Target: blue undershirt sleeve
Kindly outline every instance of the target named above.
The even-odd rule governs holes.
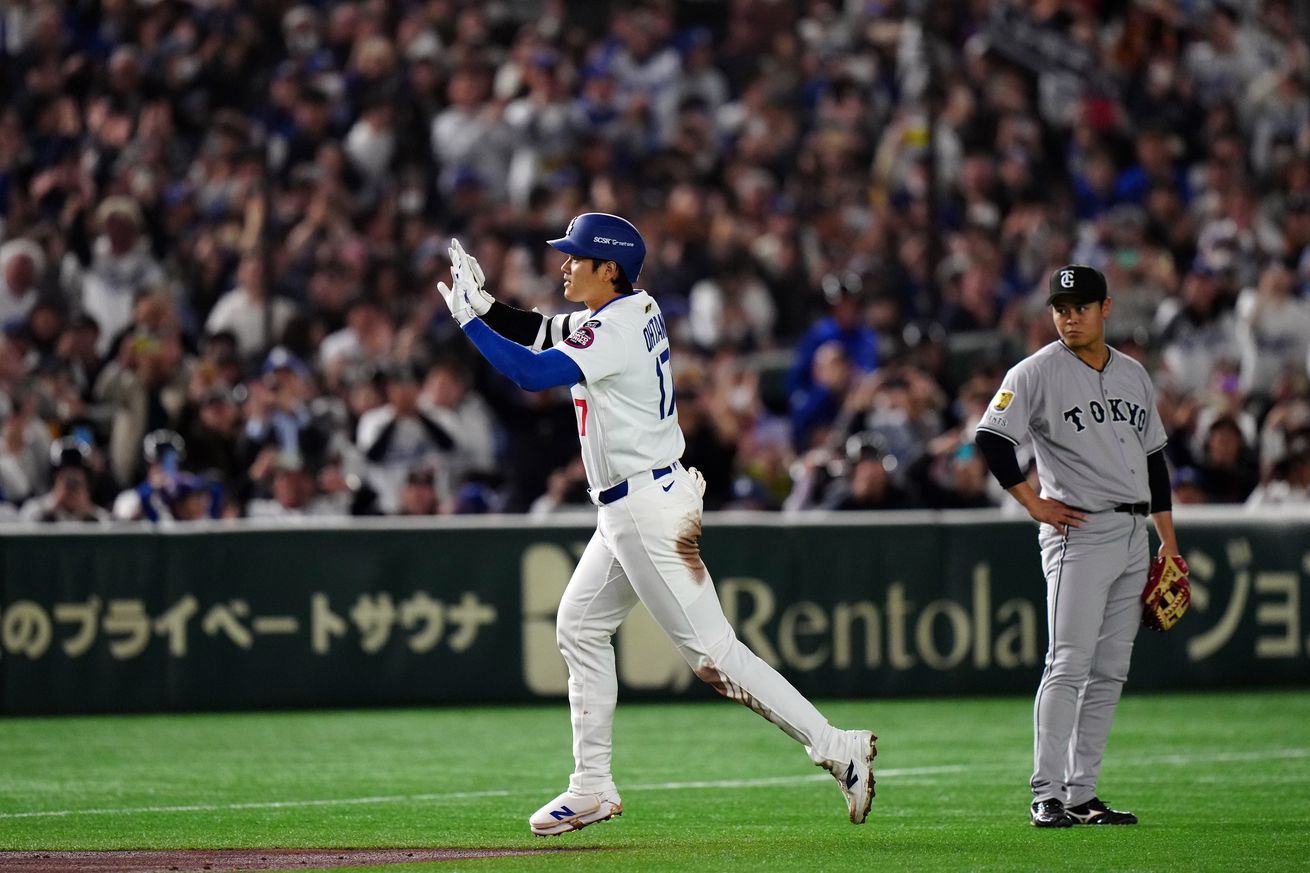
[[[537,353],[500,335],[480,319],[474,318],[463,326],[463,330],[479,351],[495,368],[524,390],[537,391],[559,386],[568,386],[583,380],[583,373],[577,364],[561,351],[550,349]]]

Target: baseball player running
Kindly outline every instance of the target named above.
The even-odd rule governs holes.
[[[634,225],[619,217],[599,212],[576,216],[564,237],[548,242],[566,256],[562,264],[565,299],[585,307],[577,312],[547,317],[497,303],[484,289],[481,267],[455,240],[450,246],[452,286],[437,285],[457,322],[486,359],[526,391],[570,385],[589,492],[598,509],[598,527],[575,569],[557,612],[557,640],[568,667],[575,767],[566,790],[530,816],[531,832],[543,836],[563,833],[622,814],[623,806],[611,772],[613,716],[618,695],[612,636],[638,600],[644,604],[700,678],[731,699],[744,704],[805,745],[810,758],[838,779],[852,823],[864,823],[875,791],[871,764],[876,754],[874,734],[864,730],[839,731],[784,678],[739,641],[724,614],[699,550],[704,483],[698,472],[678,464],[685,443],[678,422],[667,327],[658,303],[644,291],[632,289],[645,257],[645,243]]]
[[[1139,363],[1105,344],[1104,321],[1113,308],[1103,275],[1091,267],[1071,264],[1052,273],[1048,301],[1060,338],[1012,367],[978,425],[976,441],[995,477],[1040,525],[1039,540],[1047,586],[1049,647],[1034,709],[1035,753],[1030,821],[1036,827],[1066,827],[1076,824],[1136,824],[1136,816],[1112,809],[1096,797],[1096,784],[1115,709],[1128,673],[1132,647],[1141,619],[1140,595],[1149,564],[1146,518],[1149,513],[1161,541],[1160,555],[1178,555],[1164,451],[1166,439],[1149,376]],[[1041,493],[1034,492],[1019,468],[1014,448],[1026,434],[1033,440]]]

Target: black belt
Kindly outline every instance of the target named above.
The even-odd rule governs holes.
[[[612,503],[628,495],[629,489],[629,480],[625,480],[616,485],[602,491],[597,496],[598,502],[603,505]],[[671,465],[651,470],[652,478],[657,480],[672,472],[673,466]]]
[[[1134,515],[1147,516],[1150,514],[1150,504],[1147,502],[1139,502],[1135,503],[1124,503],[1116,505],[1110,510],[1102,510]],[[1080,513],[1090,514],[1092,511],[1073,506],[1067,507]]]

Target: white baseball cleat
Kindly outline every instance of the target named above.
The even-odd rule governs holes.
[[[869,813],[875,790],[872,762],[876,756],[876,735],[866,730],[845,731],[848,743],[848,754],[844,757],[817,762],[836,778],[847,802],[849,819],[855,825],[864,823]]]
[[[539,836],[556,835],[579,829],[596,822],[608,820],[622,814],[623,806],[617,791],[610,789],[597,793],[579,793],[569,789],[534,813],[529,820],[532,833]]]

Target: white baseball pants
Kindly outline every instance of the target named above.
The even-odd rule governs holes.
[[[557,618],[557,640],[568,667],[575,767],[569,786],[574,791],[597,791],[614,787],[611,764],[613,719],[618,689],[612,635],[640,599],[694,671],[723,695],[747,706],[808,747],[814,762],[838,755],[840,732],[788,681],[740,642],[725,616],[699,551],[702,505],[695,483],[680,464],[656,481],[647,473],[631,478],[628,496],[598,509],[598,527],[581,558],[563,595]]]

